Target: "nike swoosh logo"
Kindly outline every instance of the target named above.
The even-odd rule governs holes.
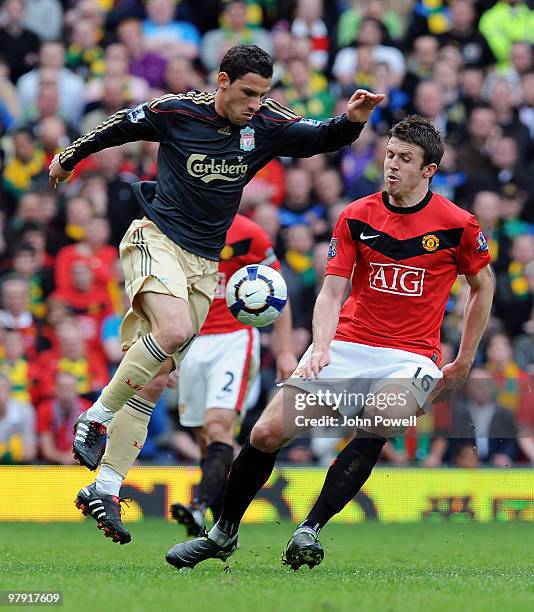
[[[258,290],[257,290],[253,292],[248,294],[245,294],[245,298],[248,298],[258,292]]]
[[[378,237],[381,235],[377,235],[365,236],[363,232],[360,235],[360,239],[363,240],[367,240]]]

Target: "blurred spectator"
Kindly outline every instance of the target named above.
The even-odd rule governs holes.
[[[147,49],[155,52],[166,58],[176,55],[182,55],[189,58],[195,58],[198,54],[198,49],[200,42],[200,35],[196,27],[190,23],[175,20],[175,4],[173,0],[148,0],[146,7],[147,17],[142,25]]]
[[[23,108],[30,108],[35,106],[37,102],[40,78],[43,69],[51,69],[57,72],[57,83],[59,94],[59,109],[63,117],[68,121],[75,124],[79,121],[83,110],[84,102],[84,84],[83,79],[72,71],[65,67],[65,47],[60,41],[49,41],[42,44],[39,53],[39,66],[19,78],[17,82],[17,86],[20,102]]]
[[[101,327],[104,319],[111,311],[111,298],[106,284],[96,283],[94,279],[95,275],[89,264],[82,260],[74,260],[69,268],[71,285],[63,288],[55,292],[54,297],[62,301],[75,317],[78,325],[79,332],[87,343],[93,350],[95,354],[103,354],[100,336]]]
[[[239,0],[230,0],[225,6],[220,18],[221,27],[206,33],[202,38],[200,49],[200,58],[205,68],[209,71],[215,70],[223,56],[229,48],[237,44],[255,44],[269,52],[273,51],[269,34],[261,28],[252,28],[248,26],[247,21],[246,2]]]
[[[499,0],[495,5],[485,11],[480,20],[479,25],[480,30],[487,40],[496,58],[501,66],[507,67],[510,60],[512,45],[513,41],[525,41],[534,42],[534,12],[530,10],[526,2],[519,0]]]
[[[489,191],[479,191],[474,198],[472,206],[472,211],[476,217],[487,241],[493,268],[499,272],[508,266],[510,242],[508,236],[504,233],[499,214],[500,204],[500,199],[497,193]]]
[[[18,331],[22,336],[24,340],[25,353],[31,358],[35,353],[35,344],[37,333],[37,328],[36,323],[30,311],[29,286],[28,282],[23,278],[11,272],[2,282],[0,291],[1,295],[2,308],[0,311],[0,326],[8,330]]]
[[[19,77],[30,70],[36,63],[40,45],[39,37],[32,31],[24,27],[25,13],[24,0],[5,0],[2,6],[3,18],[3,22],[0,26],[0,56],[6,58],[10,69],[10,77],[13,83],[16,83]]]
[[[108,79],[114,77],[122,80],[124,96],[124,100],[136,104],[144,102],[150,98],[150,92],[148,82],[143,78],[129,74],[129,67],[128,52],[125,46],[119,43],[113,43],[106,47],[104,58],[105,74]],[[96,74],[88,83],[86,89],[85,98],[88,103],[94,103],[102,100],[104,96],[104,82],[100,75]]]
[[[483,91],[484,79],[484,72],[482,69],[472,66],[465,66],[459,70],[459,79],[460,89],[459,93],[466,112],[470,115],[473,108],[477,105],[484,103],[482,91]]]
[[[382,23],[387,31],[390,38],[397,39],[401,36],[403,27],[401,15],[396,11],[388,8],[385,0],[373,0],[363,3],[359,0],[352,0],[350,7],[341,13],[338,24],[338,43],[340,47],[348,46],[356,38],[363,19],[368,16],[375,19]]]
[[[108,244],[110,233],[109,223],[103,218],[93,217],[86,221],[83,227],[84,231],[84,239],[77,244],[64,247],[58,254],[55,267],[56,275],[56,287],[61,292],[69,292],[74,289],[72,267],[77,262],[86,263],[94,276],[94,281],[89,291],[105,290],[112,276],[112,266],[118,255],[116,248]]]
[[[481,190],[495,191],[499,193],[510,186],[512,190],[516,192],[521,204],[534,199],[534,189],[526,166],[519,157],[517,141],[513,137],[504,136],[492,140],[489,152],[489,163],[474,172],[470,178],[469,190],[472,195]]]
[[[146,50],[142,21],[134,17],[130,17],[123,20],[118,24],[117,31],[117,35],[120,42],[124,45],[127,50],[129,61],[129,73],[142,78],[153,88],[161,88],[163,84],[166,64],[165,59],[160,55],[152,51]]]
[[[287,231],[287,248],[282,265],[282,272],[288,286],[288,296],[291,304],[293,321],[294,326],[310,327],[314,302],[315,274],[312,264],[313,235],[309,226],[305,225],[293,224]]]
[[[200,89],[202,86],[202,81],[194,68],[190,59],[178,56],[168,59],[164,75],[164,85],[165,89],[174,94],[186,93],[192,89]]]
[[[47,463],[65,465],[70,465],[76,463],[72,454],[73,428],[79,415],[90,407],[90,403],[77,394],[77,378],[68,372],[63,372],[57,375],[54,387],[54,394],[52,398],[44,400],[37,405],[37,428],[39,451],[41,458]]]
[[[93,156],[92,160],[95,165],[95,175],[86,175],[85,184],[81,192],[90,199],[96,213],[101,216],[105,216],[109,222],[109,230],[111,234],[106,240],[117,246],[133,219],[140,216],[140,211],[138,203],[131,189],[131,184],[138,179],[137,175],[127,171],[122,170],[123,162],[123,148],[116,147],[103,150]]]
[[[432,182],[432,191],[441,195],[463,207],[467,207],[468,202],[466,191],[467,175],[459,167],[456,150],[451,144],[446,144],[444,150],[444,154],[438,170],[434,176]]]
[[[17,199],[26,191],[30,189],[32,179],[44,170],[44,161],[45,157],[43,151],[37,148],[34,138],[30,130],[26,128],[18,128],[13,137],[14,141],[15,153],[13,158],[6,164],[3,175],[4,181],[4,185]]]
[[[71,242],[78,242],[84,238],[84,227],[93,216],[93,211],[90,201],[84,197],[76,196],[66,201],[65,224],[64,230],[67,237]]]
[[[462,468],[466,446],[475,447],[478,460],[482,463],[490,464],[496,467],[506,467],[511,466],[518,453],[517,436],[517,426],[511,413],[496,403],[494,382],[490,374],[481,368],[473,368],[464,389],[465,400],[453,408],[452,435],[449,451],[450,459],[452,463]]]
[[[322,120],[329,118],[333,115],[335,100],[328,90],[328,82],[322,74],[313,70],[308,62],[302,59],[294,58],[287,63],[288,71],[282,82],[285,89],[286,98],[289,105],[297,114],[311,119]]]
[[[408,61],[407,70],[401,88],[412,98],[418,84],[423,80],[431,79],[433,75],[433,69],[438,57],[438,51],[439,45],[436,37],[432,36],[421,36],[415,39],[412,53]]]
[[[528,373],[520,369],[514,358],[510,341],[506,335],[497,333],[490,338],[486,350],[486,370],[493,376],[496,392],[496,400],[498,404],[509,411],[517,417],[520,413],[525,413],[532,408],[532,401],[530,397],[532,393],[531,387],[532,381]]]
[[[11,386],[11,395],[14,400],[21,403],[30,403],[30,377],[28,359],[26,358],[24,340],[21,334],[16,331],[10,331],[5,334],[3,342],[4,355],[0,362],[0,371],[10,380]]]
[[[497,124],[497,116],[495,110],[485,103],[481,103],[473,107],[470,113],[467,125],[468,135],[468,140],[459,146],[458,153],[458,161],[463,170],[470,176],[484,168],[489,162],[490,152],[492,144],[500,135],[501,131]]]
[[[314,189],[319,202],[322,205],[326,208],[333,206],[341,201],[342,188],[343,188],[340,176],[337,170],[333,168],[328,168],[316,174],[314,184]]]
[[[290,226],[296,224],[309,224],[314,225],[325,217],[325,211],[323,206],[312,201],[312,182],[310,173],[302,169],[294,167],[289,169],[286,173],[286,195],[284,206],[280,212],[280,221],[282,226]]]
[[[328,58],[329,46],[329,41],[327,28],[324,19],[324,9],[323,0],[297,0],[295,11],[294,18],[291,24],[291,34],[298,39],[306,39],[310,41],[310,63],[312,67],[319,70],[323,70],[326,66]]]
[[[46,316],[45,298],[51,291],[53,287],[53,270],[49,267],[42,267],[36,253],[35,249],[28,243],[21,243],[14,251],[12,267],[15,273],[26,280],[29,286],[30,306],[30,311],[36,319],[41,320]]]
[[[73,23],[70,39],[70,43],[67,48],[66,57],[66,66],[85,79],[94,76],[102,76],[105,72],[104,52],[100,44],[101,34],[96,23],[92,20],[87,18],[82,18]]]
[[[504,78],[495,78],[489,81],[488,90],[488,98],[490,103],[496,114],[497,123],[506,137],[513,138],[517,143],[519,157],[523,160],[530,159],[532,151],[532,142],[527,127],[519,120],[517,108],[519,101],[519,97],[518,92],[514,90],[510,82]]]
[[[449,14],[447,8],[447,3],[442,0],[416,0],[408,17],[407,30],[405,34],[405,47],[411,48],[414,40],[419,37],[427,35],[438,36],[446,32],[450,27]]]
[[[497,287],[495,297],[495,312],[502,320],[508,332],[514,335],[521,332],[525,322],[529,320],[533,304],[533,297],[529,289],[529,283],[524,273],[527,265],[534,261],[534,236],[526,234],[515,237],[512,242],[511,254],[512,258],[507,270],[500,273],[497,278]]]
[[[523,99],[519,107],[519,120],[528,128],[531,140],[534,140],[534,71],[530,71],[522,75],[522,81]]]
[[[415,111],[432,122],[434,126],[444,134],[448,143],[454,146],[460,144],[464,137],[464,131],[462,125],[453,120],[450,120],[446,111],[444,95],[441,85],[438,82],[431,80],[421,82],[416,88],[414,103]]]
[[[28,404],[15,401],[10,394],[10,382],[4,374],[0,373],[0,464],[15,464],[32,462],[36,456],[35,418],[32,406]]]
[[[93,402],[108,380],[108,372],[100,354],[96,354],[86,344],[77,324],[74,320],[66,320],[60,324],[56,330],[57,340],[57,345],[41,353],[33,364],[32,381],[33,379],[32,394],[33,402],[37,405],[40,401],[52,397],[57,374],[61,372],[67,372],[75,376],[77,381],[77,392]]]
[[[63,26],[63,9],[60,0],[25,0],[25,18],[24,23],[27,28],[32,31],[43,41],[59,39]]]
[[[397,48],[383,44],[384,34],[380,23],[372,18],[365,18],[362,23],[356,39],[357,48],[345,48],[337,53],[332,71],[340,83],[350,86],[355,84],[354,77],[361,68],[361,57],[362,50],[369,50],[373,62],[384,63],[388,66],[393,76],[394,84],[400,84],[404,76],[406,66],[403,55]]]
[[[0,55],[0,136],[12,126],[15,120],[19,118],[21,114],[20,102],[18,98],[17,90],[10,79],[10,67],[5,57]]]
[[[455,44],[460,49],[464,65],[472,65],[482,67],[488,67],[495,63],[495,57],[486,39],[479,31],[476,26],[476,10],[474,0],[455,0],[451,3],[450,10],[450,17],[451,21],[449,30],[438,37],[441,45]]]

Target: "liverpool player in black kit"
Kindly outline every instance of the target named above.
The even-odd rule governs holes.
[[[78,461],[94,471],[102,460],[97,482],[82,489],[76,499],[77,506],[93,517],[108,536],[121,543],[130,542],[130,535],[120,521],[120,501],[114,493],[142,447],[154,402],[168,373],[180,362],[205,319],[216,287],[219,254],[225,243],[225,235],[237,211],[243,188],[259,169],[277,155],[303,157],[336,150],[351,143],[357,138],[375,106],[385,97],[358,89],[348,101],[346,114],[323,122],[302,119],[273,100],[263,98],[271,87],[272,59],[266,52],[253,45],[234,47],[228,51],[221,63],[216,92],[166,95],[133,109],[121,110],[80,138],[53,159],[50,168],[51,187],[66,179],[79,161],[98,150],[137,140],[160,142],[157,183],[138,183],[134,187],[145,217],[133,222],[121,243],[120,250],[131,307],[121,326],[122,343],[127,352],[112,379],[93,406],[79,418],[75,429],[74,452]],[[103,457],[106,432],[108,439]]]

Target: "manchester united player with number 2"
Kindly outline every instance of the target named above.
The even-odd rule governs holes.
[[[402,419],[416,415],[431,394],[433,401],[442,401],[465,382],[491,310],[493,283],[487,244],[474,216],[429,189],[443,155],[443,137],[428,120],[413,115],[396,124],[390,131],[384,164],[385,190],[355,201],[343,209],[332,236],[324,284],[314,307],[313,342],[291,377],[265,410],[232,466],[220,518],[206,536],[175,545],[167,554],[167,561],[178,568],[191,567],[208,558],[226,559],[236,551],[239,523],[252,500],[270,476],[280,446],[303,431],[302,416],[310,419],[333,414],[332,406],[316,402],[319,393],[330,389],[332,381],[367,382],[369,398],[380,396],[393,398],[380,415],[371,399],[362,406],[340,406],[341,414],[360,416],[371,424],[359,427],[353,440],[342,450],[329,469],[319,497],[307,517],[296,530],[284,551],[283,562],[296,569],[302,565],[315,566],[322,561],[324,553],[317,537],[322,527],[356,495],[368,478],[388,437],[402,432]],[[465,311],[462,339],[457,357],[440,371],[440,328],[450,290],[458,275],[464,275],[471,289]],[[349,279],[352,285],[350,298],[341,304]]]

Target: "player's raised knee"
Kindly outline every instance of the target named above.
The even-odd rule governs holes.
[[[262,422],[261,420],[256,423],[251,432],[250,439],[253,446],[259,450],[269,453],[275,452],[283,445],[283,435],[280,427],[275,423],[268,421]]]
[[[178,320],[173,320],[171,321],[163,323],[158,326],[157,337],[162,347],[169,353],[174,353],[190,340],[193,333],[191,323]]]

